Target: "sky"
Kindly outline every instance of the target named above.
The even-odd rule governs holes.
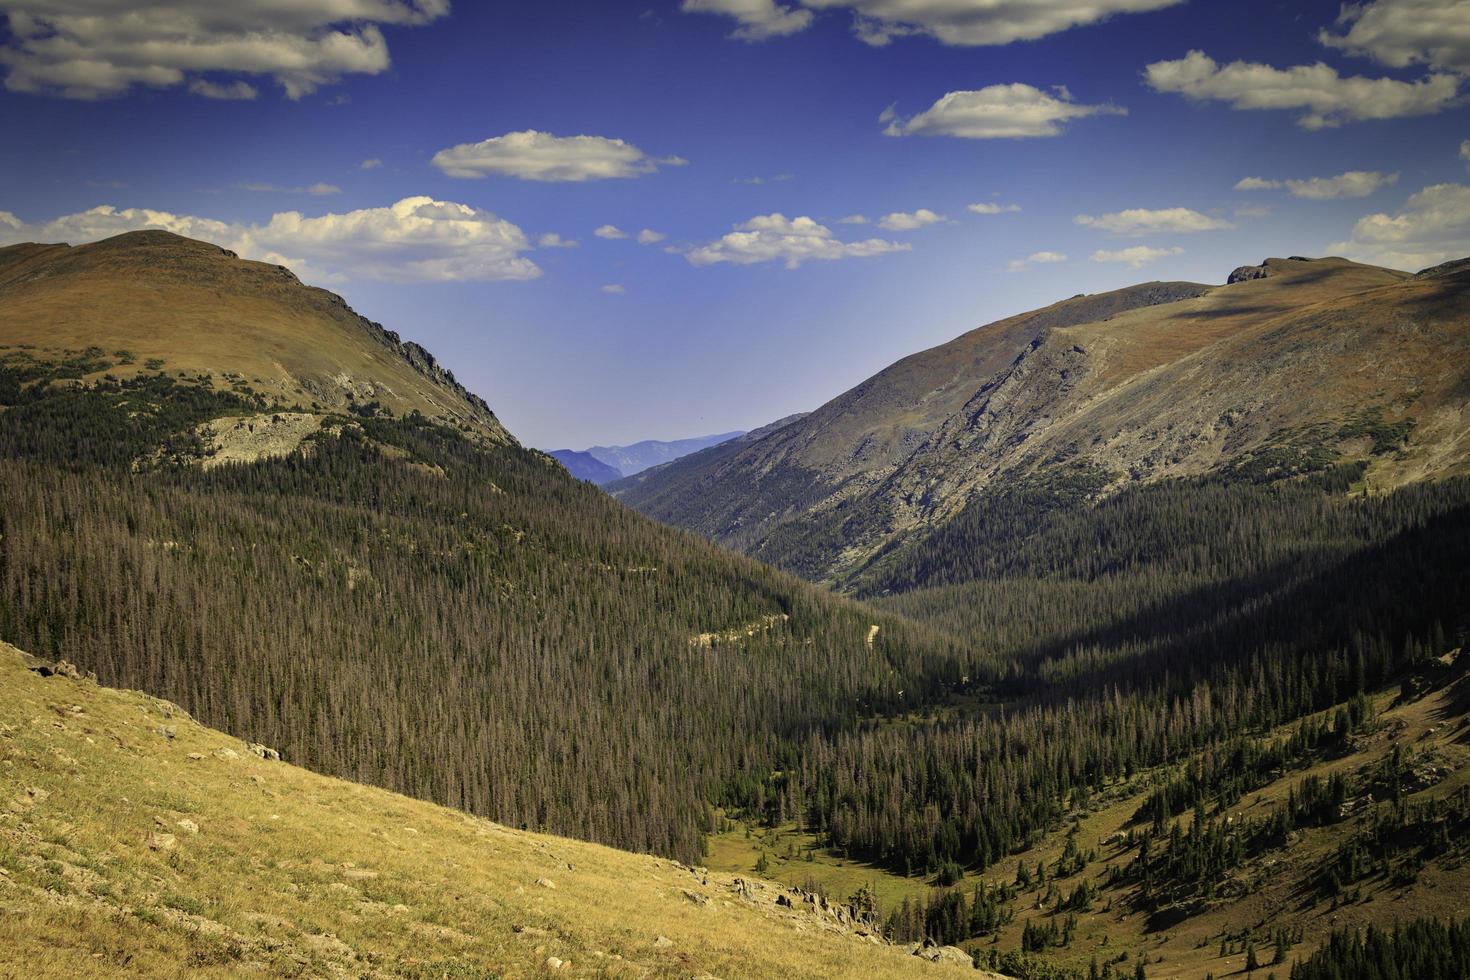
[[[1272,256],[1335,254],[1412,271],[1470,253],[1470,0],[1369,0],[1365,3],[1160,0],[460,0],[0,0],[0,242],[93,240],[136,228],[162,227],[292,267],[304,280],[339,292],[361,313],[428,347],[528,445],[579,448],[751,428],[818,405],[902,357],[992,320],[1072,296],[1160,278],[1222,283],[1233,268]]]

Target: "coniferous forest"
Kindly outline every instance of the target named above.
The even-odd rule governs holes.
[[[1335,818],[1345,787],[1312,783],[1269,821],[1229,826],[1218,813],[1279,768],[1321,756],[1372,720],[1364,697],[1463,640],[1470,601],[1470,481],[1452,480],[1371,496],[1352,492],[1353,468],[1273,480],[1213,478],[1137,488],[1103,501],[1051,499],[1002,519],[966,518],[945,541],[910,553],[868,608],[639,516],[530,451],[485,444],[420,416],[394,418],[365,403],[289,457],[201,470],[196,425],[210,418],[272,409],[256,394],[158,373],[79,388],[51,383],[106,364],[97,353],[55,364],[12,353],[0,378],[0,632],[41,656],[70,660],[112,685],[141,688],[179,702],[206,723],[276,747],[290,760],[509,822],[696,861],[720,811],[810,829],[831,849],[910,875],[989,867],[1060,827],[1068,810],[1147,768],[1194,760],[1146,803],[1125,879],[1148,907],[1162,910],[1205,894],[1222,871],[1278,845],[1296,825]],[[980,889],[939,894],[930,904],[883,910],[891,936],[954,942],[1001,928],[1015,892]],[[1325,894],[1399,865],[1364,866],[1372,841],[1350,843],[1313,885]],[[1096,885],[1066,878],[1088,862],[1083,853],[1051,869],[1058,916],[1090,907]],[[1445,812],[1398,814],[1429,836],[1461,833],[1462,800]],[[1303,720],[1283,742],[1265,733],[1340,703],[1338,717]],[[1067,941],[1060,918],[1032,938],[1036,950]]]

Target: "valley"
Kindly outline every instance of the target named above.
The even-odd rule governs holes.
[[[641,515],[520,442],[424,350],[355,315],[331,295],[202,243],[151,232],[68,249],[0,248],[0,635],[42,661],[73,663],[82,680],[7,667],[5,777],[19,788],[0,823],[11,947],[80,975],[196,968],[428,976],[464,968],[497,975],[889,976],[971,962],[1017,980],[1240,974],[1248,952],[1279,979],[1342,928],[1455,914],[1465,899],[1465,646],[1470,637],[1470,482],[1462,471],[1459,280],[1289,259],[1279,273],[1220,288],[1153,284],[1012,319],[945,352],[946,389],[920,402],[964,405],[1004,387],[1022,438],[994,459],[957,435],[952,408],[933,407],[928,447],[864,487],[898,487],[937,460],[995,470],[974,494],[945,489],[919,525],[871,523],[865,490],[776,522],[751,557]],[[1133,422],[1100,439],[1088,427],[1119,392],[1057,393],[1058,370],[1019,370],[1032,358],[1098,352],[1078,376],[1186,407],[1176,380],[1243,339],[1275,346],[1282,378],[1240,368],[1267,397],[1216,445],[1124,479],[1112,454],[1139,434]],[[741,476],[752,460],[863,415],[829,405],[613,483],[616,494],[679,494],[691,472],[820,490],[779,465]],[[1395,375],[1289,407],[1307,366],[1361,357],[1339,332],[1361,321],[1358,338],[1409,337]],[[920,383],[911,364],[838,403],[902,408]],[[179,822],[232,829],[209,865],[190,865]],[[145,926],[148,939],[106,944],[92,914]],[[1274,279],[1275,313],[1258,321],[1241,295]],[[781,541],[808,559],[784,563],[821,584],[757,561]],[[110,826],[143,844],[107,859],[97,842]],[[1238,396],[1224,382],[1189,408],[1200,418]],[[284,893],[314,898],[290,918],[259,902]],[[433,844],[426,864],[392,821],[403,820]],[[216,325],[245,320],[255,344],[237,347]],[[272,815],[318,829],[272,837]],[[231,750],[263,783],[214,764]],[[1379,309],[1430,311],[1383,328]],[[337,820],[376,827],[365,846]],[[1335,333],[1310,327],[1326,304]],[[1002,422],[976,413],[971,435]]]

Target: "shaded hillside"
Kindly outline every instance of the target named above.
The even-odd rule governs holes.
[[[519,824],[687,858],[698,856],[707,803],[717,802],[744,770],[771,767],[786,740],[895,701],[899,691],[938,689],[965,669],[964,654],[935,635],[857,606],[635,514],[509,438],[490,439],[494,418],[405,360],[402,346],[270,267],[238,261],[206,246],[148,235],[34,254],[55,256],[48,274],[0,297],[0,634],[50,658],[67,658],[112,683],[170,698],[218,728],[278,746],[289,760]],[[308,380],[346,373],[381,396],[368,401],[344,392],[339,410],[319,400]],[[34,297],[43,293],[61,328],[49,347]],[[320,359],[337,354],[355,360],[347,373]],[[179,251],[184,269],[158,259],[158,249]],[[163,343],[177,344],[188,368],[178,368]],[[745,625],[770,620],[780,625],[745,636]],[[286,370],[269,373],[260,345]],[[431,396],[453,426],[429,416]],[[872,622],[883,623],[881,640],[867,642]]]
[[[852,921],[846,908],[819,908],[791,889],[561,838],[528,833],[380,790],[321,776],[255,755],[243,742],[204,727],[167,702],[62,676],[43,677],[24,668],[20,652],[0,646],[0,975],[88,978],[183,976],[566,977],[976,977],[973,969],[931,963],[876,940],[871,925]]]
[[[1370,463],[1365,479],[1377,489],[1465,470],[1470,463],[1470,291],[1463,267],[1421,277],[1335,260],[1271,259],[1250,279],[1215,288],[1185,284],[1151,284],[1063,303],[993,324],[899,362],[791,426],[704,465],[656,472],[620,497],[644,512],[815,578],[847,583],[876,556],[911,543],[950,522],[965,508],[1020,481],[1054,482],[1082,475],[1086,493],[1105,496],[1129,485],[1245,467],[1312,468],[1361,459]]]
[[[620,471],[605,463],[588,453],[569,450],[555,450],[549,454],[564,466],[573,477],[597,485],[603,485],[620,479],[622,475]]]

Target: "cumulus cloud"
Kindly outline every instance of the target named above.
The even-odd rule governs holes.
[[[600,291],[606,294],[613,295],[622,295],[626,293],[625,287],[620,284],[607,284],[600,287]]]
[[[1037,39],[1075,27],[1102,21],[1117,14],[1150,11],[1172,6],[1184,0],[800,0],[800,5],[761,0],[684,0],[681,10],[721,13],[734,17],[741,25],[733,36],[751,41],[802,31],[811,24],[811,9],[851,11],[855,36],[866,43],[880,47],[899,37],[923,35],[948,45],[965,46],[1003,45],[1016,41]]]
[[[1182,254],[1183,249],[1178,247],[1160,248],[1140,245],[1118,250],[1097,250],[1091,256],[1091,261],[1101,263],[1124,263],[1135,269],[1167,257]]]
[[[1066,262],[1068,257],[1063,253],[1055,251],[1039,251],[1032,254],[1023,259],[1016,259],[1008,263],[1007,269],[1012,272],[1022,271],[1034,265],[1043,264],[1052,264]]]
[[[1470,3],[1461,0],[1376,0],[1370,3],[1344,5],[1334,29],[1324,29],[1318,34],[1319,41],[1326,46],[1373,59],[1391,67],[1404,68],[1419,64],[1470,75]]]
[[[947,220],[944,216],[925,208],[921,208],[913,212],[895,212],[884,215],[878,222],[879,227],[889,231],[906,231],[915,230]]]
[[[231,0],[227,3],[211,0],[0,0],[0,12],[7,16],[10,37],[0,48],[0,65],[6,70],[5,85],[11,91],[54,94],[83,100],[123,94],[136,85],[159,88],[187,85],[190,91],[208,98],[254,98],[255,88],[238,76],[267,77],[278,83],[290,99],[297,99],[350,73],[378,74],[390,66],[389,50],[379,25],[424,25],[449,13],[449,0]]]
[[[383,160],[376,158],[370,158],[362,161],[359,165],[359,169],[364,170],[380,169],[383,165]]]
[[[1470,255],[1470,186],[1448,183],[1428,187],[1410,197],[1398,214],[1377,213],[1366,216],[1357,221],[1348,240],[1330,245],[1329,251],[1362,261],[1414,271],[1449,260]]]
[[[640,231],[637,236],[637,241],[643,245],[655,244],[666,239],[668,235],[646,228]]]
[[[607,240],[619,240],[629,238],[628,234],[615,226],[610,224],[605,224],[594,230],[594,236]]]
[[[721,14],[734,18],[739,25],[730,36],[741,40],[756,41],[798,33],[809,27],[814,16],[810,10],[772,0],[682,0],[680,8],[683,12]]]
[[[544,233],[537,238],[537,247],[543,249],[566,248],[573,248],[578,247],[580,243],[576,240],[564,239],[559,233]]]
[[[974,203],[967,206],[967,210],[974,214],[985,215],[995,215],[1007,213],[1017,213],[1022,210],[1020,206],[1015,204],[979,203]]]
[[[1072,120],[1101,114],[1126,115],[1127,109],[1109,104],[1087,105],[1075,102],[1065,87],[1058,87],[1049,93],[1023,83],[993,85],[979,90],[949,92],[927,110],[908,119],[892,118],[884,132],[890,136],[916,135],[947,136],[973,139],[1045,137],[1060,135],[1063,124]]]
[[[1108,232],[1119,237],[1130,237],[1161,233],[1189,233],[1234,228],[1230,222],[1183,207],[1162,209],[1131,209],[1099,216],[1079,215],[1074,218],[1075,224]]]
[[[625,140],[593,136],[558,137],[548,133],[530,130],[510,133],[473,143],[460,144],[438,151],[431,160],[432,164],[449,176],[464,178],[508,176],[526,180],[549,182],[580,182],[589,180],[630,178],[654,172],[660,166],[680,166],[688,162],[680,157],[653,158]]]
[[[688,251],[685,256],[692,265],[703,266],[725,262],[742,265],[782,260],[788,269],[798,268],[805,261],[870,257],[910,249],[910,245],[876,238],[848,243],[837,239],[829,229],[809,217],[802,216],[791,219],[778,213],[753,218],[737,226],[736,230],[711,243]]]
[[[1223,101],[1238,110],[1306,110],[1296,122],[1307,130],[1321,130],[1353,121],[1396,118],[1437,113],[1458,99],[1461,79],[1446,73],[1432,74],[1414,83],[1387,78],[1343,77],[1326,64],[1300,65],[1285,69],[1240,60],[1223,66],[1197,49],[1178,60],[1156,62],[1145,67],[1145,81],[1154,91],[1176,93],[1197,101]]]
[[[538,277],[542,270],[522,255],[531,245],[519,227],[484,210],[423,196],[402,199],[391,206],[311,216],[294,211],[276,213],[264,224],[233,223],[148,209],[120,209],[107,205],[31,225],[9,213],[0,211],[0,243],[31,241],[88,242],[133,230],[158,229],[213,242],[247,257],[291,266],[302,276],[330,281],[357,278],[397,281],[520,280]]]
[[[1273,190],[1286,188],[1294,197],[1319,200],[1361,198],[1369,196],[1381,188],[1395,184],[1399,177],[1398,173],[1387,174],[1375,171],[1349,171],[1335,177],[1278,180],[1249,177],[1241,180],[1234,186],[1237,191]]]
[[[868,223],[868,219],[863,214],[851,214],[838,220],[838,223],[852,225],[864,225]]]

